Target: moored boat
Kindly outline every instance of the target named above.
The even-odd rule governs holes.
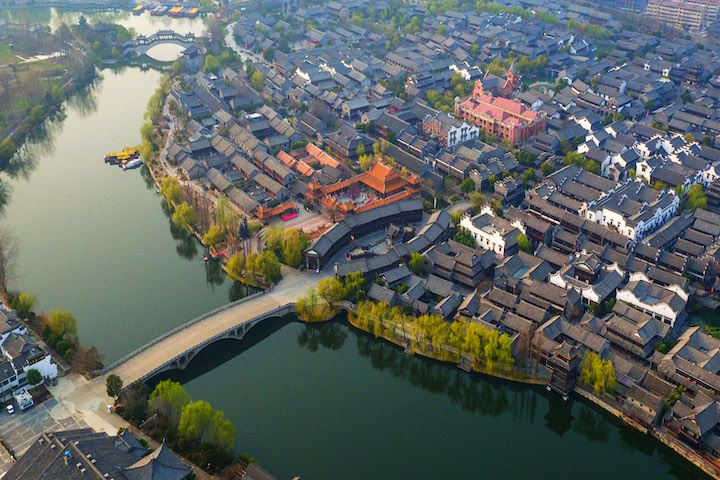
[[[124,170],[127,170],[136,168],[140,167],[143,163],[143,162],[140,158],[136,158],[136,159],[131,160],[126,163],[125,163],[120,167]]]
[[[137,147],[125,147],[122,152],[115,152],[107,154],[105,158],[105,162],[114,165],[114,164],[123,163],[139,158],[139,151]]]

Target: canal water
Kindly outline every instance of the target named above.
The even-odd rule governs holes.
[[[86,17],[89,22],[106,22],[119,24],[127,28],[133,28],[137,34],[148,36],[160,30],[170,29],[182,34],[193,33],[200,36],[205,30],[202,18],[191,19],[187,18],[175,18],[167,16],[151,16],[148,11],[136,16],[126,9],[91,10],[86,12],[81,12],[75,9],[30,7],[26,8],[0,9],[0,19],[6,19],[20,23],[48,25],[54,32],[62,23],[71,24],[77,24],[81,15]]]
[[[466,374],[456,368],[404,355],[402,350],[356,331],[341,321],[312,327],[286,319],[258,325],[241,342],[223,341],[201,352],[185,372],[170,372],[170,376],[183,382],[194,399],[203,399],[224,410],[237,429],[236,452],[248,452],[279,478],[330,479],[392,478],[445,479],[484,478],[555,478],[568,475],[586,479],[697,479],[706,478],[677,455],[580,401],[565,402],[541,389]],[[25,169],[3,179],[6,189],[0,223],[12,226],[23,243],[17,287],[37,293],[43,310],[61,306],[77,315],[81,341],[100,347],[109,362],[189,319],[248,293],[227,281],[222,273],[202,262],[199,244],[174,227],[146,172],[139,170],[128,172],[103,164],[104,154],[139,142],[139,130],[147,101],[156,88],[160,73],[132,68],[102,70],[102,78],[84,94],[74,97],[65,108],[65,117],[47,123],[46,132],[24,151]],[[128,17],[138,31],[147,19]],[[47,23],[59,14],[53,10]]]
[[[456,367],[405,355],[402,349],[351,328],[348,323],[339,321],[323,325],[306,325],[289,319],[255,326],[241,342],[225,341],[202,351],[184,372],[173,372],[162,377],[181,381],[194,399],[205,399],[223,410],[237,428],[236,452],[248,452],[279,479],[299,478],[316,480],[407,479],[551,479],[567,477],[586,480],[707,479],[704,474],[658,442],[627,427],[595,407],[575,399],[567,402],[543,389],[465,373]]]

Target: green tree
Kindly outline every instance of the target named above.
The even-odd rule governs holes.
[[[584,166],[586,159],[583,155],[577,152],[572,151],[567,153],[563,160],[563,164],[566,166],[573,164],[580,166]]]
[[[14,156],[17,149],[16,145],[10,137],[9,137],[0,142],[0,166],[5,165]]]
[[[635,178],[636,176],[636,170],[633,168],[632,168],[628,170],[628,177],[631,178]]]
[[[24,319],[28,318],[28,317],[37,304],[37,298],[34,294],[27,292],[22,292],[17,298],[14,303],[14,308],[16,309],[19,316]]]
[[[203,69],[205,73],[212,73],[216,72],[219,66],[219,61],[214,55],[208,54],[205,59],[204,67]]]
[[[468,230],[464,228],[460,228],[455,235],[454,240],[462,244],[472,248],[477,248],[477,243],[475,239],[472,235]]]
[[[184,71],[184,67],[183,63],[179,60],[177,60],[172,63],[171,67],[174,74],[177,75],[181,74]]]
[[[222,231],[227,233],[233,225],[237,224],[239,220],[238,216],[231,206],[230,201],[228,197],[222,196],[217,201],[215,212],[215,219],[217,224]]]
[[[207,248],[211,248],[217,245],[223,241],[225,236],[223,232],[217,224],[212,224],[209,228],[207,232],[203,237],[203,242]]]
[[[319,280],[317,286],[317,290],[318,296],[324,300],[330,307],[337,302],[345,299],[346,291],[344,287],[340,281],[334,277],[330,277]]]
[[[60,105],[65,99],[65,93],[63,89],[58,85],[54,85],[52,89],[51,94],[53,101],[56,105]]]
[[[416,274],[420,274],[423,270],[425,266],[425,257],[418,253],[412,253],[410,259],[408,263],[408,267],[412,272]]]
[[[695,136],[691,133],[687,133],[686,135],[685,133],[684,140],[688,143],[692,143],[696,141]]]
[[[149,400],[149,405],[151,410],[177,422],[178,422],[181,414],[185,406],[191,402],[190,396],[180,383],[167,379],[159,383],[150,395]]]
[[[180,418],[178,430],[180,436],[200,442],[209,442],[213,444],[227,449],[231,448],[234,442],[235,430],[229,420],[225,419],[223,412],[212,408],[209,403],[202,401],[198,401],[187,404],[183,409]]]
[[[373,165],[375,161],[373,157],[370,155],[363,155],[359,157],[359,161],[360,167],[362,171],[368,171]]]
[[[197,215],[194,206],[188,204],[184,202],[177,206],[175,211],[172,217],[173,222],[178,226],[182,228],[187,228],[195,225],[197,221]]]
[[[106,380],[106,391],[109,397],[117,397],[122,389],[123,385],[123,381],[118,375],[114,374],[110,374]]]
[[[471,192],[475,191],[476,187],[474,180],[470,178],[465,178],[460,185],[460,189],[463,194],[467,194]]]
[[[541,168],[541,174],[546,177],[554,172],[554,165],[547,161],[542,163]]]
[[[583,166],[585,170],[589,172],[594,174],[599,175],[600,171],[600,167],[598,163],[596,161],[592,160],[587,160],[584,164]]]
[[[701,140],[702,144],[706,146],[711,146],[713,141],[712,137],[711,137],[708,135],[704,135]],[[0,152],[0,158],[2,158],[2,154]]]
[[[588,350],[581,364],[581,381],[587,385],[593,386],[596,395],[603,395],[608,392],[612,392],[616,386],[615,373],[611,361],[603,360],[597,353]]]
[[[36,369],[31,369],[27,371],[27,380],[30,385],[33,386],[39,385],[43,380],[43,377],[41,373]]]
[[[258,71],[256,71],[252,74],[251,81],[251,82],[256,90],[262,90],[264,83],[264,77],[262,73]]]
[[[178,430],[179,434],[183,437],[196,440],[200,442],[206,440],[213,421],[214,410],[207,401],[199,401],[188,403],[182,410]]]
[[[43,107],[39,105],[35,105],[30,111],[29,115],[29,119],[31,124],[35,125],[42,121],[45,115]]]
[[[698,209],[707,209],[707,198],[704,192],[702,185],[698,184],[694,184],[688,191],[687,196],[686,209],[690,211],[694,211]]]
[[[181,186],[177,178],[173,176],[169,176],[164,178],[160,182],[159,189],[161,194],[165,197],[166,201],[171,205],[175,205],[179,203],[182,199],[183,195],[183,191]]]
[[[503,205],[501,201],[497,199],[492,199],[490,205],[494,212],[496,216],[501,217],[503,216],[504,212],[504,210]]]
[[[302,252],[309,244],[309,242],[306,234],[300,232],[294,228],[290,228],[282,232],[280,245],[284,262],[288,265],[294,268],[298,268],[302,263]]]
[[[344,285],[346,292],[346,298],[355,301],[359,294],[363,291],[365,279],[362,272],[356,271],[357,272],[352,272],[344,278]]]
[[[531,244],[529,240],[524,234],[520,234],[518,237],[518,248],[522,251],[528,253],[533,253],[533,249]]]
[[[483,194],[476,192],[471,193],[469,198],[472,209],[474,213],[479,213],[482,208],[486,203],[486,198],[485,194]]]
[[[279,261],[274,252],[267,250],[256,256],[256,271],[262,276],[264,283],[268,284],[273,283],[280,279],[281,275],[281,269]],[[246,260],[246,269],[248,268]]]
[[[77,335],[77,322],[75,316],[64,310],[58,309],[54,309],[50,311],[48,323],[53,332],[61,337],[73,337]]]
[[[658,191],[660,191],[664,190],[668,188],[668,185],[662,181],[658,180],[653,184],[653,188]]]
[[[522,178],[523,184],[527,184],[526,185],[530,182],[535,180],[536,176],[534,168],[530,168],[524,172],[521,178]]]
[[[245,266],[245,258],[240,254],[234,254],[229,260],[227,266],[227,273],[228,277],[235,281],[239,281],[243,278],[244,274]]]
[[[272,62],[274,58],[275,54],[275,50],[272,48],[266,48],[263,52],[262,54],[264,59],[268,62]]]
[[[316,287],[310,287],[306,296],[298,298],[296,302],[296,312],[301,319],[310,322],[319,320],[321,318],[318,314],[319,298]]]
[[[447,35],[448,31],[448,29],[447,25],[441,24],[437,27],[437,33],[444,36]]]

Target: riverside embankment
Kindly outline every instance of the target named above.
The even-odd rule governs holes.
[[[606,413],[578,400],[565,401],[541,388],[464,373],[458,367],[403,354],[403,350],[343,324],[304,325],[290,318],[253,327],[240,343],[229,339],[207,347],[195,357],[186,370],[166,374],[183,381],[193,398],[206,400],[224,411],[237,428],[236,452],[250,452],[278,478],[348,479],[381,478],[475,478],[479,472],[510,478],[554,478],[565,473],[591,480],[652,478],[656,480],[698,480],[707,478],[671,450],[629,428]],[[34,158],[26,175],[5,181],[13,187],[1,221],[15,228],[23,242],[19,287],[36,292],[44,308],[59,306],[76,313],[82,341],[99,346],[109,363],[165,332],[242,294],[242,288],[201,260],[198,242],[172,226],[146,171],[124,172],[101,161],[107,152],[138,143],[142,115],[160,77],[158,72],[128,68],[102,71],[103,78],[88,96],[69,102],[66,121],[52,125],[49,141],[29,146]]]

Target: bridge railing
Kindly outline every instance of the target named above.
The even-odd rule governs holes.
[[[211,337],[206,339],[201,342],[170,359],[153,369],[138,380],[143,381],[161,372],[168,366],[173,364],[178,358],[182,358],[187,355],[194,352],[196,353],[213,343],[224,337],[240,326],[250,324],[252,327],[256,322],[281,315],[287,314],[295,311],[295,303],[291,302],[254,317],[244,322],[240,325],[233,326]]]
[[[261,296],[269,292],[269,290],[263,290],[247,297],[217,308],[191,320],[169,331],[135,350],[100,370],[93,372],[97,375],[102,375],[112,370],[128,360],[154,345],[179,332],[207,318],[248,301]]]

